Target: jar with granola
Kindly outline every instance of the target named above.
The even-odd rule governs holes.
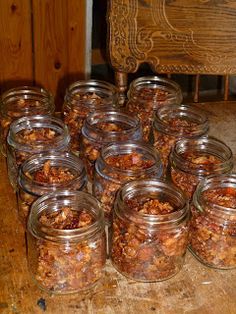
[[[30,213],[27,226],[27,242],[28,248],[27,252],[28,266],[34,280],[40,288],[50,293],[63,294],[73,293],[93,288],[102,276],[106,258],[106,243],[103,214],[99,202],[91,195],[82,191],[71,191],[65,190],[41,196],[33,204]]]
[[[134,80],[130,85],[128,93],[128,101],[126,106],[128,111],[138,116],[141,122],[142,127],[143,131],[143,137],[145,141],[149,141],[151,135],[152,125],[153,120],[155,111],[160,107],[169,104],[180,104],[183,99],[182,92],[180,86],[175,82],[173,80],[158,76],[145,76]]]
[[[188,202],[183,193],[177,188],[169,183],[159,180],[151,180],[139,180],[126,183],[119,191],[116,198],[111,236],[111,258],[113,266],[124,275],[134,280],[146,282],[162,281],[174,276],[182,267],[188,243],[189,223],[189,209]]]
[[[7,163],[9,179],[13,187],[16,188],[18,170],[21,164],[28,158],[34,154],[53,151],[69,151],[70,138],[67,126],[59,119],[48,115],[37,115],[35,116],[22,117],[16,120],[11,124],[7,139]]]
[[[223,142],[213,137],[202,137],[198,139],[182,139],[177,142],[171,154],[171,177],[174,184],[186,193],[187,197],[191,199],[196,187],[200,180],[209,175],[230,173],[233,167],[233,157],[231,149]]]
[[[193,196],[193,199],[191,207],[190,240],[190,250],[197,259],[207,266],[222,269],[227,269],[236,268],[236,174],[231,175],[218,175],[210,176],[200,182]]]
[[[182,105],[174,104],[170,104],[159,108],[156,112],[154,117],[153,128],[153,136],[154,142],[153,144],[160,154],[165,172],[166,172],[168,166],[169,156],[171,150],[174,146],[177,141],[182,138],[192,139],[200,137],[206,134],[209,128],[209,124],[208,119],[204,112],[200,109],[195,106],[191,105],[181,104]]]
[[[6,156],[6,142],[7,136],[9,129],[10,124],[15,120],[21,117],[26,116],[42,114],[46,114],[50,115],[54,113],[55,109],[53,97],[50,92],[44,89],[39,87],[27,86],[21,86],[9,90],[5,92],[1,95],[0,106],[0,149],[3,155]]]
[[[81,157],[85,163],[88,175],[91,180],[93,180],[94,164],[100,153],[100,149],[105,145],[109,143],[130,140],[142,140],[142,134],[140,122],[137,117],[133,117],[127,114],[120,111],[95,111],[89,115],[86,119],[82,128],[81,143]]]
[[[137,179],[148,178],[160,178],[162,174],[162,166],[160,158],[156,150],[149,143],[130,141],[125,142],[119,142],[108,144],[101,149],[100,155],[95,164],[95,174],[93,186],[93,195],[102,203],[106,221],[109,224],[110,223],[116,195],[117,192],[124,183]]]
[[[25,227],[30,209],[33,202],[42,195],[64,189],[71,190],[86,190],[87,184],[87,178],[84,164],[81,159],[73,154],[65,152],[54,152],[50,153],[36,154],[26,160],[21,166],[19,170],[17,195],[18,201],[18,208],[19,218]]]
[[[117,90],[115,86],[105,81],[97,80],[82,80],[74,83],[70,85],[66,91],[62,113],[63,115],[63,120],[67,126],[68,126],[71,138],[71,148],[73,152],[79,154],[80,148],[79,138],[80,136],[83,123],[88,114],[96,110],[109,110],[113,108],[118,108],[118,94]]]

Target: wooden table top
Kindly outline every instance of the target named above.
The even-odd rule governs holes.
[[[69,313],[110,314],[116,313],[123,314],[141,313],[176,314],[236,314],[236,270],[219,271],[202,266],[188,251],[183,269],[174,277],[166,281],[158,283],[137,283],[122,276],[107,262],[104,278],[92,292],[63,296],[50,295],[38,289],[32,281],[27,269],[25,246],[25,236],[23,228],[17,219],[17,207],[16,198],[7,178],[5,159],[1,156],[0,161],[0,313],[7,314],[11,313],[22,314],[48,313],[59,314]],[[230,103],[226,104],[215,104],[203,106],[209,113],[211,129],[210,133],[225,141],[231,148],[236,156],[236,104]]]

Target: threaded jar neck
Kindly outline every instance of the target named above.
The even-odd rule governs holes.
[[[159,108],[157,110],[154,117],[154,121],[153,125],[156,130],[166,134],[171,135],[177,138],[182,137],[189,138],[202,136],[208,132],[209,126],[209,122],[207,117],[204,112],[195,106],[183,104],[179,105],[175,104],[170,104]]]
[[[24,151],[35,153],[50,149],[51,150],[62,150],[68,148],[70,140],[69,132],[67,126],[58,118],[46,115],[34,115],[20,118],[16,120],[11,124],[8,135],[7,140],[9,145],[19,150]],[[50,130],[56,134],[50,140],[39,139],[35,140],[31,143],[30,141],[26,141],[22,142],[19,138],[20,132],[27,131],[37,130],[47,129]]]
[[[71,191],[66,190],[52,193],[39,197],[33,204],[30,213],[28,221],[27,229],[34,237],[49,240],[55,242],[75,242],[93,237],[98,233],[104,231],[104,223],[103,212],[100,204],[91,194],[80,191]],[[57,229],[45,225],[40,222],[40,217],[44,214],[52,214],[57,212],[66,206],[67,207],[71,207],[73,211],[81,212],[82,211],[92,215],[94,222],[90,225],[75,229]]]
[[[38,87],[24,86],[20,86],[22,87],[17,87],[9,90],[5,92],[1,95],[0,112],[3,117],[11,117],[9,118],[15,117],[15,118],[23,116],[33,115],[40,114],[53,114],[55,110],[54,100],[51,93],[45,89]]]
[[[24,162],[20,168],[19,173],[18,179],[19,187],[28,193],[34,195],[38,196],[62,189],[68,189],[73,188],[77,190],[81,190],[87,183],[87,179],[85,167],[81,159],[73,154],[65,152],[54,152],[52,153],[48,153],[36,154],[29,158]],[[35,179],[35,175],[38,171],[42,172],[45,164],[49,162],[49,167],[54,167],[58,168],[65,169],[70,172],[72,178],[68,180],[57,181],[49,182],[40,181]]]
[[[120,141],[128,139],[141,140],[142,134],[140,122],[137,117],[133,117],[125,113],[118,111],[95,111],[89,115],[86,119],[82,128],[82,132],[83,136],[91,141],[103,143],[107,143],[116,141]]]
[[[223,142],[213,137],[204,136],[197,139],[180,139],[176,144],[171,154],[171,163],[173,168],[177,168],[185,172],[190,173],[197,176],[206,176],[212,174],[228,173],[232,170],[233,166],[233,157],[231,149]]]
[[[65,96],[65,102],[73,106],[80,106],[82,105],[88,108],[94,109],[104,108],[118,105],[118,93],[116,87],[112,84],[105,81],[99,80],[80,80],[82,81],[77,81],[70,85],[66,91]]]

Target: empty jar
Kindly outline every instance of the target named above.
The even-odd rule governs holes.
[[[120,142],[109,144],[103,147],[100,155],[95,164],[95,176],[93,186],[93,195],[102,203],[105,214],[106,222],[109,224],[111,220],[114,203],[117,192],[124,183],[137,179],[148,178],[160,178],[162,174],[162,166],[160,158],[156,150],[148,143],[131,141]]]
[[[177,141],[182,138],[190,139],[194,139],[202,136],[206,134],[209,128],[209,124],[208,119],[204,112],[195,106],[182,104],[181,105],[175,104],[170,104],[159,108],[156,112],[154,117],[153,128],[153,138],[154,142],[153,144],[160,154],[165,171],[166,171],[168,165],[169,159],[169,155],[172,149]]]
[[[71,153],[63,152],[55,152],[51,153],[36,154],[26,160],[21,166],[19,171],[18,180],[17,199],[18,197],[18,209],[19,217],[24,226],[26,226],[27,219],[29,214],[32,203],[38,198],[43,195],[65,189],[70,190],[86,190],[87,184],[87,179],[85,167],[81,159]]]
[[[190,200],[200,180],[209,175],[229,173],[233,167],[233,157],[231,149],[223,142],[213,137],[202,137],[198,139],[182,139],[177,142],[171,154],[171,176],[173,183],[185,193]]]
[[[134,280],[146,282],[152,282],[165,280],[175,275],[182,268],[188,243],[189,223],[189,208],[187,200],[182,192],[174,186],[169,183],[157,180],[139,180],[126,183],[119,191],[116,198],[111,236],[111,258],[113,266],[124,275]]]
[[[193,199],[191,207],[190,240],[190,250],[197,259],[205,265],[208,266],[221,269],[230,269],[236,267],[236,174],[232,175],[215,175],[206,178],[200,182],[193,196]]]
[[[143,131],[143,137],[145,141],[149,141],[151,133],[153,120],[155,111],[161,106],[169,104],[180,104],[183,98],[181,88],[177,83],[172,80],[163,77],[155,76],[146,76],[136,79],[130,83],[130,87],[128,93],[128,101],[126,106],[128,111],[138,116],[141,122],[142,127]]]
[[[109,143],[130,140],[142,140],[142,135],[141,126],[139,121],[137,117],[133,117],[125,113],[118,111],[95,111],[89,115],[86,119],[82,128],[81,143],[81,157],[85,163],[88,175],[91,180],[93,180],[94,174],[94,165],[100,153],[101,148],[105,145]]]
[[[6,140],[10,125],[13,121],[21,117],[26,116],[44,114],[53,114],[55,110],[54,101],[53,97],[50,92],[44,89],[39,87],[27,86],[21,86],[9,90],[5,92],[1,95],[0,106],[0,148],[2,153],[6,156]]]
[[[79,154],[80,148],[79,138],[80,136],[82,127],[85,119],[89,113],[99,109],[100,110],[115,108],[118,107],[118,95],[117,90],[115,86],[107,82],[99,80],[81,80],[74,83],[70,85],[66,91],[62,113],[63,115],[63,120],[67,126],[68,126],[71,138],[71,148],[75,153]]]
[[[98,201],[90,194],[80,191],[61,191],[42,196],[34,202],[29,216],[27,228],[27,249],[28,266],[33,279],[40,288],[50,293],[64,294],[73,293],[92,288],[101,279],[106,259],[106,243],[103,214]]]
[[[51,116],[41,115],[37,115],[35,116],[23,117],[16,120],[11,124],[8,135],[7,142],[7,163],[9,179],[13,187],[16,188],[18,170],[21,164],[28,158],[34,154],[39,153],[55,151],[68,151],[70,148],[70,136],[66,125],[59,119]]]

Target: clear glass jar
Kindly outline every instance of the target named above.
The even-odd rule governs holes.
[[[236,174],[233,175],[218,175],[210,176],[200,182],[193,196],[193,199],[191,207],[190,240],[190,250],[197,259],[207,266],[222,269],[236,268]]]
[[[138,116],[141,122],[142,127],[143,131],[143,137],[145,141],[149,141],[151,133],[153,120],[155,111],[161,106],[169,104],[180,104],[183,99],[182,92],[180,87],[177,83],[172,80],[163,77],[155,76],[145,76],[137,79],[131,82],[130,87],[128,93],[128,101],[126,107],[129,112]]]
[[[15,120],[21,117],[42,114],[53,114],[55,110],[54,101],[53,97],[50,92],[42,88],[38,87],[25,86],[21,86],[9,90],[5,92],[1,95],[0,106],[0,149],[4,156],[6,156],[6,142],[7,136],[9,129],[10,124]]]
[[[81,159],[71,153],[57,152],[50,153],[36,154],[26,160],[21,166],[19,170],[17,195],[18,203],[18,209],[19,217],[24,226],[26,226],[27,220],[32,203],[38,198],[43,195],[63,189],[74,190],[86,190],[87,186],[87,179],[85,167]]]
[[[101,110],[114,108],[119,107],[118,100],[118,94],[117,90],[115,86],[107,82],[98,80],[82,80],[74,83],[70,85],[66,91],[62,113],[64,122],[68,126],[71,138],[71,148],[73,152],[78,154],[80,150],[79,139],[81,132],[82,126],[87,115],[95,110]]]
[[[156,180],[137,180],[125,184],[118,192],[114,208],[114,212],[111,241],[111,258],[113,266],[124,275],[137,281],[150,282],[165,280],[173,276],[182,268],[188,243],[189,221],[189,208],[188,203],[183,193],[174,186],[167,182]]]
[[[169,157],[171,150],[179,139],[184,138],[188,139],[201,137],[207,133],[209,128],[209,124],[208,119],[204,112],[197,107],[192,105],[179,104],[170,104],[159,108],[156,112],[154,117],[153,128],[153,138],[154,142],[153,144],[160,154],[164,168],[165,173],[168,165]]]
[[[95,162],[98,157],[100,153],[100,149],[105,145],[109,143],[130,140],[142,140],[142,132],[140,122],[137,117],[133,117],[127,114],[120,111],[95,111],[88,116],[85,120],[84,124],[82,128],[81,143],[81,157],[85,163],[88,175],[91,180],[93,180],[94,166]]]
[[[28,248],[27,252],[28,266],[34,280],[40,288],[51,293],[64,294],[77,292],[91,288],[95,285],[102,276],[104,266],[106,259],[106,243],[103,214],[99,202],[91,195],[85,192],[79,191],[61,191],[42,196],[33,203],[28,220],[27,231],[27,242]]]
[[[182,139],[177,142],[171,154],[171,177],[174,184],[186,193],[187,197],[191,199],[196,187],[200,180],[209,175],[229,173],[233,167],[233,157],[231,149],[223,142],[213,137],[204,137],[197,139]]]
[[[23,117],[16,120],[11,124],[7,139],[7,163],[9,179],[13,187],[16,188],[17,177],[19,166],[29,157],[37,153],[56,151],[69,151],[70,138],[67,126],[59,119],[48,115],[37,115],[33,116]]]
[[[124,183],[137,179],[146,178],[160,178],[162,174],[162,166],[160,158],[155,149],[149,143],[130,141],[125,142],[119,142],[106,145],[101,150],[100,155],[95,164],[95,174],[93,186],[93,195],[102,203],[105,214],[106,223],[110,224],[116,193]]]

